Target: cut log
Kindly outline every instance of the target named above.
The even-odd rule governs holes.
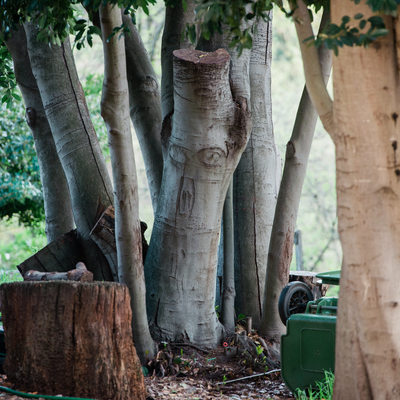
[[[5,370],[9,380],[19,388],[26,391],[101,399],[125,400],[132,399],[145,399],[145,386],[140,363],[135,350],[132,337],[130,299],[127,287],[116,283],[108,282],[97,282],[87,283],[63,281],[17,282],[1,285],[1,292],[3,320],[7,352],[5,363]]]
[[[82,262],[78,262],[75,269],[65,272],[43,272],[32,270],[27,271],[24,276],[24,281],[41,281],[60,280],[64,280],[85,282],[89,282],[93,281],[93,273],[87,270],[86,265]]]
[[[115,236],[115,212],[113,206],[109,206],[100,216],[97,222],[90,233],[91,238],[102,251],[108,262],[112,271],[114,280],[118,282],[118,269],[117,254]],[[144,262],[146,256],[148,245],[143,233],[147,230],[147,224],[141,221],[142,248],[143,262]]]
[[[22,276],[24,276],[28,270],[33,270],[45,272],[66,272],[74,268],[79,261],[85,261],[83,255],[81,247],[78,239],[76,229],[61,236],[27,259],[19,265],[17,267]]]

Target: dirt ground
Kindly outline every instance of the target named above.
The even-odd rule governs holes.
[[[218,399],[245,400],[294,399],[293,395],[282,381],[277,353],[271,345],[256,335],[250,337],[242,333],[226,339],[221,346],[216,349],[209,351],[187,343],[168,345],[161,345],[156,358],[144,369],[147,392],[147,400],[164,400],[168,399],[185,400],[201,400]],[[3,374],[0,378],[0,386],[6,386],[17,390]],[[18,400],[23,398],[0,392],[0,399],[11,400]]]
[[[243,335],[235,335],[218,348],[209,352],[200,349],[187,344],[172,346],[160,351],[155,362],[149,366],[149,375],[145,378],[149,399],[160,400],[168,399],[191,400],[226,399],[264,399],[294,399],[292,394],[283,382],[280,374],[279,363],[273,356],[273,352],[268,350],[268,344],[261,339],[263,346],[259,341],[260,337],[254,336],[250,338]]]

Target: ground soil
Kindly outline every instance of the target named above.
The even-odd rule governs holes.
[[[148,396],[146,400],[164,400],[168,399],[193,400],[225,399],[242,400],[295,399],[292,394],[283,382],[281,377],[279,362],[270,357],[274,352],[268,350],[269,344],[261,340],[264,346],[260,344],[260,338],[255,335],[247,336],[242,331],[241,335],[229,338],[218,348],[209,351],[187,343],[172,345],[161,345],[157,356],[144,370],[146,376],[145,381]],[[5,386],[18,390],[4,375],[0,375],[0,386]],[[0,399],[11,400],[18,400],[23,398],[0,392]],[[247,378],[233,382],[229,381],[247,377]],[[251,377],[255,374],[265,374],[261,376]]]

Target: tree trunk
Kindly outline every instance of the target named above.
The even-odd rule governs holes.
[[[298,109],[291,137],[287,144],[285,165],[279,192],[269,248],[267,274],[265,284],[265,290],[263,316],[261,324],[261,332],[270,338],[278,341],[285,328],[280,319],[278,311],[278,299],[283,288],[289,281],[289,271],[292,258],[294,234],[298,210],[310,151],[318,116],[309,96],[306,88],[304,88]],[[319,57],[326,84],[329,78],[332,61],[331,51],[324,46],[319,49]],[[321,24],[320,32],[329,20],[329,13],[325,9]]]
[[[398,120],[399,111],[399,91],[398,46],[400,35],[399,18],[384,17],[388,34],[375,42],[368,48],[348,47],[339,50],[339,56],[334,59],[334,116],[335,130],[333,134],[336,149],[339,232],[344,256],[340,286],[340,297],[338,315],[334,399],[394,399],[400,397],[400,342],[399,338],[400,322],[399,290],[400,274],[400,255],[399,250],[400,228],[400,157],[398,152],[400,140]],[[343,15],[354,15],[361,12],[367,19],[372,13],[368,6],[332,1],[332,21],[338,23]]]
[[[129,112],[128,86],[126,76],[125,44],[124,38],[116,35],[109,39],[113,29],[122,25],[121,10],[116,6],[107,5],[100,8],[100,16],[103,44],[105,70],[101,108],[102,115],[107,126],[114,183],[115,202],[115,231],[118,265],[118,281],[127,284],[131,297],[131,305],[133,313],[133,334],[138,353],[142,362],[153,357],[155,349],[149,330],[146,309],[145,286],[142,256],[142,243],[139,215],[139,203],[135,161],[130,127]]]
[[[126,287],[115,283],[82,283],[62,281],[51,282],[18,282],[2,285],[2,311],[5,334],[5,343],[7,350],[5,368],[8,379],[19,388],[26,391],[43,392],[54,395],[89,397],[95,399],[145,399],[145,388],[140,364],[132,341],[131,316],[128,291]]]
[[[223,208],[223,252],[224,256],[223,263],[223,286],[222,293],[221,320],[226,330],[233,332],[235,331],[235,293],[234,270],[235,272],[234,263],[234,231],[233,208],[233,182],[231,181],[229,185]]]
[[[69,192],[65,175],[58,157],[51,130],[46,117],[39,91],[31,69],[28,53],[25,33],[23,27],[17,31],[13,31],[12,37],[7,40],[6,44],[13,60],[15,76],[23,97],[26,109],[26,118],[32,133],[35,145],[38,160],[43,191],[46,227],[45,228],[48,242],[55,240],[61,235],[74,229],[74,222]]]
[[[235,231],[235,245],[237,261],[236,284],[237,296],[236,305],[238,312],[252,317],[254,327],[258,328],[262,314],[262,304],[267,264],[268,248],[278,190],[277,175],[277,151],[274,141],[272,121],[271,94],[271,56],[272,22],[257,21],[257,32],[254,36],[249,68],[252,120],[252,132],[245,151],[235,172],[234,185]]]
[[[25,23],[25,28],[27,39],[28,49],[32,70],[37,82],[45,111],[52,131],[58,154],[66,176],[70,192],[75,221],[85,251],[87,268],[93,272],[96,279],[112,280],[112,275],[106,260],[98,248],[89,238],[89,234],[102,211],[112,204],[112,189],[104,159],[101,152],[96,134],[92,125],[82,89],[77,74],[71,50],[68,39],[60,46],[39,42],[36,38],[38,31],[32,23]]]
[[[192,44],[187,39],[183,39],[183,34],[187,23],[194,23],[195,14],[194,13],[194,0],[187,0],[185,9],[182,2],[175,2],[173,6],[166,6],[165,24],[162,39],[161,58],[162,70],[161,91],[162,113],[162,117],[168,125],[170,122],[171,114],[174,110],[173,56],[173,51],[177,49],[188,48],[193,48]],[[164,140],[168,141],[168,137]],[[170,130],[167,135],[169,136]]]
[[[160,92],[155,73],[146,50],[136,29],[130,17],[123,15],[123,23],[129,28],[130,32],[125,35],[125,46],[128,84],[129,90],[130,114],[140,145],[146,168],[146,172],[150,190],[153,208],[154,212],[156,210],[159,192],[162,178],[163,160],[161,146],[161,128],[162,122]]]
[[[224,49],[211,53],[206,53],[194,50],[180,50],[174,52],[174,83],[175,87],[173,124],[164,171],[159,204],[145,266],[148,295],[149,313],[159,336],[170,340],[185,339],[204,345],[211,346],[217,344],[222,332],[222,327],[218,322],[214,307],[217,251],[223,203],[230,180],[247,140],[248,116],[246,100],[234,103],[229,82],[229,55]]]

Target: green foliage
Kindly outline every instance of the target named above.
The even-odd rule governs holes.
[[[397,14],[397,8],[400,3],[400,0],[367,0],[367,5],[375,12],[379,12],[388,15],[396,16]],[[358,4],[362,1],[360,0],[352,0],[356,3],[354,4]]]
[[[333,395],[334,375],[331,371],[324,371],[325,375],[324,380],[316,383],[314,388],[310,388],[305,390],[298,389],[295,395],[297,400],[331,400]]]
[[[363,14],[359,13],[352,18],[348,16],[343,16],[340,25],[334,24],[329,24],[317,38],[314,43],[318,46],[324,43],[328,48],[333,50],[336,55],[338,54],[338,48],[345,46],[362,46],[366,47],[378,38],[387,34],[388,32],[381,16],[372,16],[367,19],[363,18]],[[309,38],[310,41],[315,38]]]
[[[246,48],[251,48],[254,31],[254,26],[249,26],[245,23],[255,18],[268,19],[269,12],[275,4],[286,16],[290,17],[294,13],[284,8],[282,0],[242,0],[238,1],[222,0],[200,0],[196,8],[197,18],[200,25],[201,36],[207,40],[216,33],[222,33],[223,26],[227,26],[231,36],[231,46],[237,48],[239,54]],[[315,41],[316,46],[324,43],[337,54],[340,47],[347,46],[367,46],[374,41],[388,32],[380,14],[366,19],[359,13],[352,18],[348,16],[343,16],[341,24],[329,24]],[[396,16],[400,0],[367,0],[367,4],[375,12],[385,15]],[[306,4],[310,9],[311,20],[313,15],[311,8],[316,12],[325,7],[329,7],[329,0],[305,0]],[[196,35],[196,29],[194,25],[186,27],[186,36],[195,43]],[[296,8],[296,1],[291,1],[292,8]],[[362,0],[352,0],[357,4]],[[307,40],[314,40],[314,36]]]
[[[14,102],[0,105],[0,157],[1,161],[0,168],[0,218],[11,218],[14,214],[18,214],[20,223],[27,225],[34,225],[39,223],[44,217],[43,202],[40,179],[39,170],[32,136],[25,121],[24,114],[24,108],[21,101],[14,100]]]
[[[46,245],[47,241],[44,232],[44,222],[34,229],[27,229],[19,226],[18,221],[14,218],[9,221],[0,221],[0,263],[2,271],[0,272],[0,281],[3,270],[8,277],[7,280],[21,280],[21,276],[15,268],[19,264]]]
[[[20,223],[26,226],[35,226],[44,220],[44,210],[39,168],[33,138],[24,117],[25,109],[20,97],[14,96],[14,100],[0,106],[0,219],[6,218],[10,219],[17,214]],[[98,133],[101,147],[107,159],[108,157],[107,132],[100,114],[100,99],[102,87],[102,77],[98,75],[90,75],[83,84],[88,106],[96,132]],[[3,88],[0,89],[0,96],[4,96]]]
[[[204,39],[208,40],[216,33],[222,34],[225,25],[228,27],[231,37],[231,47],[236,47],[240,55],[244,48],[251,48],[252,44],[252,36],[254,32],[254,25],[246,22],[259,18],[265,20],[269,20],[269,13],[272,9],[273,5],[273,0],[256,1],[248,0],[237,1],[225,0],[216,1],[210,0],[200,0],[196,8],[196,15],[197,19],[201,24],[201,34]],[[194,26],[188,26],[186,33],[188,38],[194,42],[196,37]]]
[[[86,78],[82,83],[83,89],[85,94],[86,100],[93,125],[98,136],[101,148],[106,160],[109,160],[109,156],[108,137],[106,127],[103,120],[101,116],[100,103],[101,95],[102,91],[103,77],[99,74],[89,74]]]
[[[12,66],[12,62],[11,57],[4,43],[0,39],[0,81],[1,99],[1,103],[5,103],[11,105],[12,101],[15,100],[20,101],[21,99],[17,92],[16,87],[16,82],[15,77]]]
[[[78,49],[84,47],[86,41],[92,47],[93,35],[100,35],[100,30],[91,24],[89,20],[81,17],[81,8],[82,6],[91,13],[96,13],[102,4],[106,4],[107,1],[100,0],[14,0],[0,0],[0,30],[6,39],[12,30],[17,28],[20,24],[26,21],[31,21],[37,24],[39,28],[38,39],[60,45],[70,35],[75,36],[75,42]],[[147,14],[149,14],[149,10],[148,6],[156,3],[156,0],[110,0],[108,3],[116,5],[124,10],[125,14],[129,14],[134,21],[136,10],[140,8]],[[115,32],[124,30],[123,24]]]

